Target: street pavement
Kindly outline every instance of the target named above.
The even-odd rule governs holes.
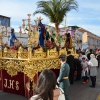
[[[91,81],[89,80],[90,81],[86,84],[82,84],[82,80],[80,81],[74,81],[74,84],[70,86],[69,91],[68,90],[70,100],[100,100],[100,95],[99,96],[100,92],[100,67],[98,70],[98,74],[97,79],[96,86],[97,87],[93,88],[88,87],[91,85]],[[22,96],[9,93],[6,93],[0,90],[0,100],[28,100],[28,99]],[[97,99],[98,97],[99,99]]]
[[[70,86],[69,91],[69,96],[70,100],[97,100],[97,98],[100,92],[100,67],[98,70],[98,75],[96,81],[96,87],[94,88],[88,87],[91,85],[91,81],[89,80],[90,81],[86,84],[82,84],[82,80],[80,81],[75,81],[73,85]],[[100,100],[99,98],[98,100]]]

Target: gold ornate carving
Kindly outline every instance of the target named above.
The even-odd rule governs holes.
[[[57,49],[55,48],[51,50],[46,51],[48,52],[43,52],[43,49],[41,48],[37,49],[34,53],[32,57],[32,49],[33,48],[29,47],[28,52],[24,52],[21,47],[20,49],[19,47],[18,53],[18,57],[17,55],[16,57],[17,51],[11,50],[6,51],[8,52],[3,52],[3,56],[4,55],[6,56],[0,57],[0,69],[4,69],[7,70],[7,73],[12,76],[16,75],[19,73],[17,72],[22,72],[28,76],[30,80],[33,80],[33,77],[39,72],[40,72],[45,69],[58,69],[60,68],[60,64],[58,58],[60,54],[64,54],[68,55],[66,54],[66,50],[65,48],[60,50],[59,52],[55,50]],[[77,56],[79,55],[75,54],[72,48],[71,50],[74,54],[75,58],[79,57]],[[13,58],[9,58],[12,57],[9,55],[13,55]],[[20,54],[22,55],[19,56],[19,54]],[[19,58],[20,57],[20,60]]]
[[[43,48],[41,46],[39,49],[35,50],[35,53],[39,53],[43,52]]]
[[[21,54],[21,58],[26,59],[28,58],[28,53],[26,52],[24,52]]]
[[[63,54],[67,55],[67,52],[65,47],[63,50],[62,48],[59,52],[59,55]]]
[[[20,46],[18,50],[18,57],[19,59],[22,58],[23,48]]]
[[[16,58],[17,58],[17,50],[8,50],[6,47],[4,48],[3,57]]]
[[[34,51],[34,53],[32,57],[34,59],[45,58],[46,56],[46,52],[43,52],[43,48],[42,47]]]
[[[6,53],[7,53],[8,50],[6,46],[4,49],[5,54]]]
[[[47,53],[47,57],[51,58],[55,58],[59,56],[58,52],[57,51],[55,47],[54,49],[48,50]]]
[[[69,49],[67,50],[71,52],[71,54],[75,54],[74,53],[73,47],[72,49]]]
[[[17,72],[22,72],[28,76],[31,81],[32,81],[35,75],[39,72],[40,72],[45,69],[58,69],[60,68],[60,64],[58,58],[60,54],[65,54],[67,55],[66,51],[66,47],[65,49],[61,49],[60,51],[57,51],[56,48],[49,50],[46,51],[48,52],[44,52],[42,48],[42,47],[34,51],[32,51],[32,46],[33,48],[38,44],[39,38],[39,28],[37,24],[35,25],[33,27],[32,23],[31,25],[30,14],[28,14],[28,18],[27,20],[25,19],[23,20],[23,24],[20,28],[20,35],[22,35],[22,31],[21,28],[25,29],[24,30],[24,33],[26,33],[26,29],[27,29],[28,39],[28,51],[24,52],[23,48],[21,47],[20,46],[18,50],[8,50],[5,46],[4,51],[0,50],[0,69],[8,70],[7,71],[7,73],[12,76],[16,75],[19,73]],[[57,43],[56,45],[60,46],[60,45],[64,46],[64,44],[65,40],[61,40],[60,36],[58,34],[55,38],[55,42]],[[74,56],[74,53],[76,58],[77,56],[73,49],[69,49]],[[0,40],[2,40],[3,36],[4,36],[3,33],[5,33],[2,29],[2,33],[0,36]],[[27,24],[25,24],[25,21],[27,21]],[[37,21],[35,22],[37,23]]]

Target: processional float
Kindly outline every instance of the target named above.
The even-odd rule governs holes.
[[[36,25],[32,25],[31,23],[30,16],[32,15],[28,14],[28,19],[24,19],[22,20],[23,22],[22,26],[18,27],[20,28],[20,36],[24,35],[21,33],[24,33],[28,34],[28,43],[27,45],[28,49],[26,50],[21,46],[17,49],[19,50],[9,49],[6,45],[4,48],[2,41],[2,40],[5,35],[9,38],[10,37],[7,31],[8,30],[3,30],[4,29],[3,27],[1,28],[0,39],[1,46],[0,51],[0,70],[6,70],[8,74],[12,76],[12,77],[17,75],[19,71],[27,75],[30,80],[30,84],[29,87],[30,93],[29,91],[30,98],[33,94],[33,89],[36,84],[35,84],[33,80],[35,75],[38,75],[38,73],[45,69],[58,69],[60,68],[60,64],[58,60],[59,55],[64,54],[66,54],[67,56],[66,48],[64,48],[57,50],[57,48],[55,47],[51,49],[43,50],[43,47],[41,47],[35,50],[33,50],[37,45],[39,42],[39,28],[37,24]],[[67,49],[74,55],[74,57],[78,58],[77,57],[76,51],[73,48],[69,48],[71,49]],[[56,40],[57,46],[60,46],[62,39],[58,44]],[[22,32],[22,28],[25,31],[23,32]],[[35,22],[37,23],[36,19]]]

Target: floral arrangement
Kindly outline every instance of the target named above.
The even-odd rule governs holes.
[[[8,42],[4,43],[3,44],[3,48],[5,48],[5,47],[9,49]]]
[[[8,42],[2,44],[4,45],[2,46],[7,47],[8,46]]]
[[[23,49],[27,49],[28,46],[27,43],[22,42],[21,45]]]
[[[37,44],[38,46],[36,39],[35,41],[33,41],[32,45],[33,49],[35,47],[37,47]]]
[[[21,46],[23,49],[27,49],[27,44],[24,43],[24,42],[17,44],[19,45],[10,46],[9,47],[8,42],[4,43],[3,44],[3,48],[5,48],[5,47],[11,50],[19,50],[17,49]]]

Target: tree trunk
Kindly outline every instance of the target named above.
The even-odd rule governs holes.
[[[59,23],[57,23],[59,22],[55,23],[55,28],[58,35],[59,32]]]

